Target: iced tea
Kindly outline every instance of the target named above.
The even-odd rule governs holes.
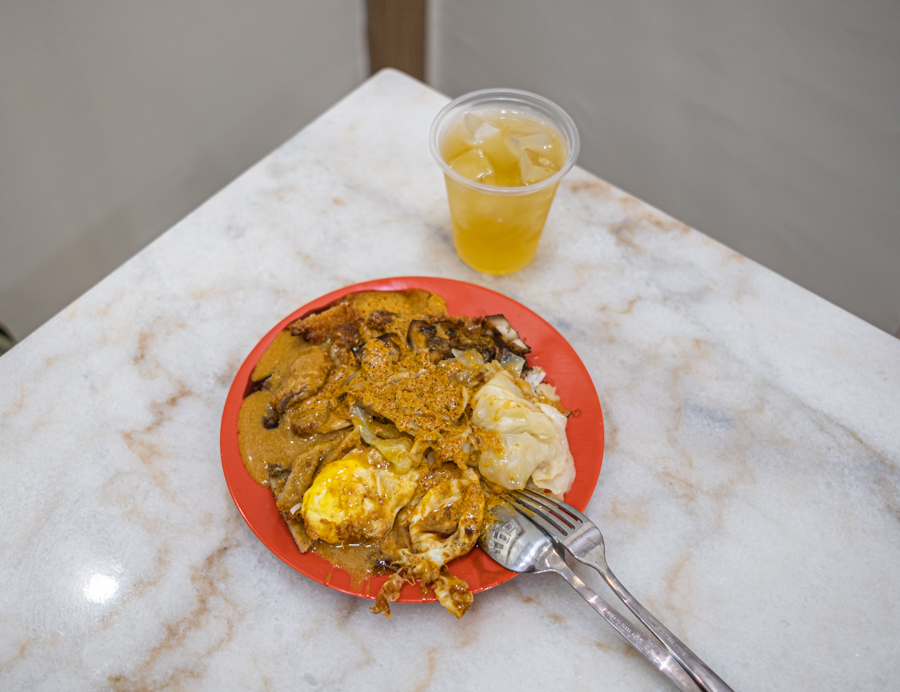
[[[457,252],[467,264],[484,273],[501,274],[517,271],[527,265],[534,257],[561,175],[556,175],[572,166],[578,143],[574,125],[562,111],[546,100],[526,93],[509,90],[501,93],[526,96],[547,104],[561,113],[570,129],[561,131],[553,121],[553,117],[524,102],[494,100],[439,115],[432,134],[436,157],[443,164]]]

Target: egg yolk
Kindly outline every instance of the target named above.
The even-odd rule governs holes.
[[[372,467],[363,453],[355,452],[328,464],[319,473],[303,497],[302,512],[309,536],[332,544],[381,538],[389,531],[399,509],[410,501],[416,489],[419,474],[415,469],[401,475],[388,469]]]

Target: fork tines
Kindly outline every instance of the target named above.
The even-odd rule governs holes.
[[[573,507],[564,502],[543,494],[526,489],[519,491],[512,491],[511,496],[507,501],[524,513],[551,535],[563,540],[585,523],[591,523],[587,517]]]

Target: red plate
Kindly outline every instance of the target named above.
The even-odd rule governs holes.
[[[532,350],[527,359],[532,366],[542,366],[547,373],[546,381],[554,385],[564,405],[574,412],[567,424],[567,436],[577,472],[573,487],[564,499],[582,511],[592,496],[600,470],[604,446],[604,428],[599,400],[588,372],[572,347],[551,325],[529,309],[501,294],[479,286],[448,279],[421,277],[398,277],[371,281],[345,287],[314,300],[283,319],[253,349],[237,373],[226,400],[221,428],[220,443],[224,475],[235,504],[252,531],[279,558],[302,574],[330,588],[357,596],[374,599],[387,576],[373,577],[357,583],[349,575],[312,552],[300,553],[277,509],[270,490],[255,483],[245,469],[239,452],[238,433],[238,415],[241,404],[248,391],[253,368],[278,333],[294,320],[322,309],[349,293],[371,290],[389,291],[419,288],[441,295],[451,315],[485,316],[498,313],[506,316]],[[468,583],[472,592],[476,593],[508,581],[516,574],[501,567],[477,547],[468,554],[451,562],[449,570]],[[418,584],[405,584],[398,601],[404,603],[436,600],[431,595],[423,597]]]

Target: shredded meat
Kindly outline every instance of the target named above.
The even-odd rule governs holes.
[[[385,327],[393,322],[398,316],[396,313],[386,310],[380,309],[382,310],[375,310],[368,316],[367,323],[373,327]]]

